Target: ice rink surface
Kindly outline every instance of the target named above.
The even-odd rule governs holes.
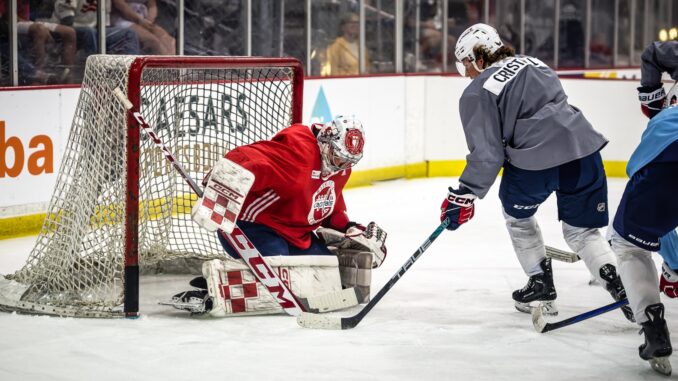
[[[486,198],[477,202],[475,218],[455,232],[444,232],[355,329],[344,331],[311,330],[298,327],[294,318],[285,315],[215,319],[195,319],[156,302],[188,287],[186,277],[156,277],[142,280],[142,317],[135,320],[95,320],[33,316],[0,313],[0,380],[448,380],[665,380],[638,357],[638,326],[625,320],[619,310],[542,335],[534,331],[529,315],[514,310],[511,292],[527,282],[514,253],[503,222],[496,184]],[[373,219],[389,233],[387,261],[373,275],[373,295],[438,226],[438,209],[448,186],[458,184],[455,178],[392,181],[345,191],[350,219],[367,223]],[[582,261],[572,264],[553,262],[560,320],[612,302],[608,293],[601,287],[587,285],[590,277]],[[0,241],[0,273],[10,273],[22,266],[36,237]],[[540,209],[537,215],[547,244],[565,250],[553,195]],[[614,179],[609,182],[611,211],[615,210],[626,180]],[[678,333],[678,303],[665,299],[669,329]],[[341,314],[354,315],[360,306]]]

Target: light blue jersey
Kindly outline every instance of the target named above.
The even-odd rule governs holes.
[[[665,148],[678,139],[678,106],[664,110],[651,119],[646,129],[642,134],[641,141],[629,160],[626,170],[627,174],[630,178],[639,170],[649,163],[661,153]]]
[[[674,230],[660,238],[661,247],[659,253],[670,268],[675,270],[678,269],[678,232]]]
[[[642,135],[640,143],[630,158],[626,169],[627,175],[631,178],[637,171],[641,169],[653,160],[672,143],[678,140],[678,107],[674,107],[663,110],[651,120]],[[678,233],[674,230],[660,238],[660,248],[659,253],[667,264],[672,269],[678,269]]]

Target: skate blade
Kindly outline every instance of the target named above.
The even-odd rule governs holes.
[[[205,303],[198,303],[182,302],[175,300],[171,300],[167,301],[162,301],[158,302],[159,305],[170,306],[176,309],[189,312],[192,314],[200,315],[204,314],[208,312],[205,307]]]
[[[635,323],[636,322],[634,314],[630,307],[626,306],[624,306],[620,308],[625,318],[629,321],[633,323]]]
[[[532,310],[536,308],[540,308],[543,314],[549,316],[558,316],[558,310],[555,301],[537,301],[528,303],[524,303],[515,301],[515,308],[519,311],[525,313],[532,314]]]
[[[648,360],[653,370],[661,374],[668,376],[672,375],[672,367],[669,360],[669,355],[664,357],[658,357]]]

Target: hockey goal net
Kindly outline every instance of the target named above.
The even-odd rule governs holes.
[[[301,121],[303,74],[301,65],[297,59],[244,57],[144,57],[97,55],[89,57],[76,111],[54,191],[42,229],[25,265],[15,273],[0,279],[0,309],[23,312],[68,316],[95,317],[137,316],[139,307],[139,270],[188,258],[201,260],[223,257],[224,251],[215,235],[203,230],[190,220],[190,209],[197,198],[161,153],[137,126],[113,91],[119,87],[194,179],[200,181],[216,160],[234,147],[269,138],[284,127]]]

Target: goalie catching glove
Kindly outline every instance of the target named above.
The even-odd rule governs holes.
[[[379,267],[385,259],[387,254],[387,250],[385,243],[387,233],[373,221],[366,226],[350,221],[345,234],[333,229],[321,227],[316,232],[318,236],[322,239],[327,246],[333,246],[342,249],[360,250],[372,253],[373,257],[373,268]]]
[[[191,214],[193,220],[202,227],[212,232],[219,229],[227,233],[232,233],[241,209],[247,195],[255,180],[254,174],[243,167],[225,158],[221,158],[202,181],[205,186],[204,193],[193,206]]]

